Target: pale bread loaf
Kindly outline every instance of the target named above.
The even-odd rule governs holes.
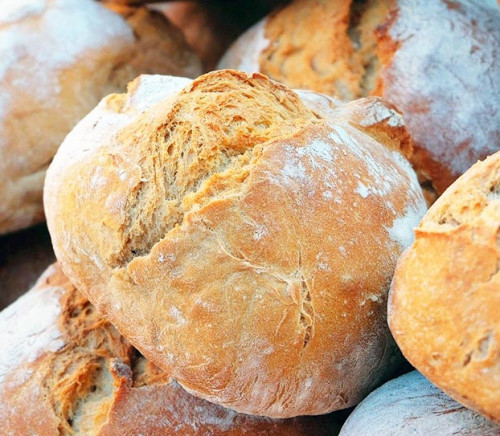
[[[342,428],[340,436],[496,436],[500,435],[500,426],[456,402],[450,397],[430,383],[426,378],[416,371],[413,371],[387,383],[373,392],[364,400],[360,403],[349,417]]]

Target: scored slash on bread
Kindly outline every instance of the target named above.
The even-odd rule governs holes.
[[[328,97],[305,98],[317,102],[308,107],[295,92],[262,76],[226,70],[207,74],[190,83],[184,79],[143,76],[129,87],[129,94],[109,96],[69,134],[50,167],[45,188],[45,207],[55,252],[68,276],[141,352],[195,395],[246,413],[278,417],[325,413],[355,404],[390,372],[399,360],[387,328],[385,312],[386,295],[397,257],[412,238],[412,230],[426,209],[418,181],[403,155],[412,149],[400,115],[382,100],[366,100],[337,107]]]

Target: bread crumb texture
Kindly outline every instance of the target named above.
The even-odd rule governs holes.
[[[45,201],[49,226],[56,252],[70,278],[143,354],[198,396],[245,413],[278,417],[323,413],[354,405],[390,372],[398,357],[386,325],[385,309],[387,292],[397,257],[412,240],[412,230],[426,210],[419,184],[403,154],[411,153],[411,141],[397,110],[377,97],[344,105],[328,97],[312,93],[297,94],[261,75],[224,70],[204,75],[186,86],[185,80],[143,76],[129,87],[129,94],[108,97],[67,137],[48,172]],[[142,93],[158,99],[138,106],[136,96]]]
[[[0,336],[3,348],[0,364],[0,417],[2,424],[2,435],[41,435],[131,436],[142,434],[150,436],[179,435],[195,436],[202,434],[218,436],[261,435],[302,435],[306,430],[318,435],[328,435],[338,430],[338,425],[333,418],[280,420],[242,415],[190,395],[166,374],[150,363],[129,344],[110,323],[103,319],[89,302],[71,283],[63,273],[59,265],[55,264],[46,271],[32,290],[0,314]]]
[[[407,436],[414,435],[447,436],[465,435],[470,436],[498,436],[500,432],[500,426],[458,403],[431,383],[417,371],[413,371],[387,383],[369,395],[354,411],[349,417],[342,428],[339,436],[365,436],[380,435]]]
[[[410,362],[434,383],[458,401],[492,419],[500,422],[500,315],[500,151],[475,165],[454,183],[431,208],[417,229],[415,242],[399,261],[393,283],[389,308],[390,327],[401,349]]]
[[[170,25],[161,15],[136,8],[124,18],[108,10],[97,2],[89,0],[0,0],[0,142],[0,234],[23,228],[43,220],[42,189],[47,168],[64,137],[84,115],[90,111],[104,95],[123,90],[128,82],[141,73],[162,73],[194,77],[201,73],[201,63],[187,46],[179,30]]]
[[[220,61],[219,67],[240,69],[250,72],[260,72],[293,88],[309,89],[349,100],[370,95],[379,95],[394,103],[402,112],[415,142],[415,151],[412,160],[421,180],[435,195],[441,193],[473,164],[500,149],[500,114],[498,110],[500,86],[500,13],[495,0],[341,0],[295,0],[271,14],[245,33],[233,44]]]

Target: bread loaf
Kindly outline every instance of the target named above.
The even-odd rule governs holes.
[[[386,325],[386,294],[398,256],[413,238],[412,229],[426,210],[419,184],[403,153],[411,153],[411,141],[398,112],[380,99],[363,100],[345,105],[312,92],[298,94],[262,76],[227,70],[207,74],[192,82],[185,79],[144,76],[130,85],[128,95],[110,95],[69,134],[48,171],[45,197],[46,215],[56,254],[68,276],[143,354],[198,396],[245,413],[278,417],[325,413],[355,404],[389,373],[398,359]]]
[[[500,258],[500,151],[485,160],[475,165],[453,184],[430,209],[416,230],[416,241],[400,258],[394,277],[389,305],[389,319],[391,331],[404,354],[411,363],[435,384],[461,403],[490,418],[500,421],[500,315],[500,276],[499,272]]]
[[[2,435],[58,435],[129,436],[142,434],[150,436],[183,435],[187,436],[210,435],[216,436],[265,435],[325,435],[336,434],[338,430],[334,417],[278,420],[241,415],[192,396],[185,391],[167,375],[145,360],[117,331],[111,324],[103,319],[69,281],[57,264],[47,269],[34,288],[0,314],[0,340],[2,347],[0,358],[0,418],[2,425]]]
[[[124,19],[92,0],[0,0],[0,86],[2,90],[0,101],[0,215],[0,234],[26,227],[43,219],[42,190],[45,172],[57,148],[70,130],[105,94],[125,89],[126,84],[140,73],[166,73],[193,77],[201,73],[200,62],[187,46],[180,32],[166,21],[161,14],[148,12],[144,9],[136,9]]]
[[[402,112],[415,143],[415,152],[412,160],[424,185],[435,188],[439,195],[461,174],[477,161],[500,149],[500,114],[498,110],[500,90],[500,12],[494,0],[453,1],[399,0],[364,1],[340,0],[295,0],[254,26],[229,49],[219,64],[219,68],[236,68],[251,72],[260,72],[293,88],[311,89],[349,100],[369,95],[380,95],[395,104]]]
[[[370,394],[354,411],[349,417],[342,428],[340,436],[454,436],[458,435],[477,436],[498,436],[500,432],[500,426],[459,404],[443,392],[430,383],[426,378],[415,370],[387,383]]]

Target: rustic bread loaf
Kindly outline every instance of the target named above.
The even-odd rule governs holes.
[[[340,436],[454,436],[458,435],[477,436],[498,436],[500,432],[500,426],[458,403],[433,385],[417,371],[413,371],[387,383],[372,393],[356,407],[354,411],[349,417],[342,428]]]
[[[419,183],[402,153],[411,153],[411,141],[398,112],[378,97],[345,104],[311,92],[297,94],[263,76],[227,70],[207,74],[195,80],[144,76],[130,85],[128,95],[110,95],[68,135],[49,169],[45,189],[46,213],[55,251],[69,277],[143,354],[198,396],[245,413],[278,417],[324,413],[356,404],[389,373],[398,359],[386,323],[386,295],[398,256],[413,239],[412,230],[426,210]]]
[[[402,111],[415,143],[415,153],[412,161],[423,183],[430,181],[439,194],[476,161],[500,149],[500,113],[498,109],[500,90],[500,12],[494,0],[427,1],[423,0],[374,0],[364,1],[342,0],[295,0],[284,8],[275,12],[249,30],[229,49],[219,64],[219,68],[236,68],[251,72],[260,72],[291,87],[310,89],[350,100],[369,95],[380,95],[392,102]]]
[[[268,435],[328,435],[337,433],[338,427],[333,417],[280,420],[242,415],[192,396],[185,391],[167,375],[145,360],[117,331],[111,324],[103,319],[63,274],[59,266],[55,264],[47,269],[34,288],[20,299],[0,313],[0,340],[2,347],[0,358],[0,420],[2,424],[2,435],[56,435],[129,436],[142,434],[150,436],[181,435]]]
[[[197,76],[201,70],[200,62],[187,46],[180,32],[166,21],[161,14],[148,12],[144,9],[136,9],[124,19],[92,0],[0,0],[0,86],[2,90],[0,100],[0,234],[26,227],[43,219],[42,188],[46,169],[63,138],[71,129],[104,95],[124,89],[127,83],[142,72]]]
[[[411,363],[435,384],[461,403],[500,422],[500,272],[500,151],[485,160],[475,165],[453,184],[430,209],[417,229],[415,241],[399,260],[393,282],[389,306],[389,319],[391,331],[404,354]]]

